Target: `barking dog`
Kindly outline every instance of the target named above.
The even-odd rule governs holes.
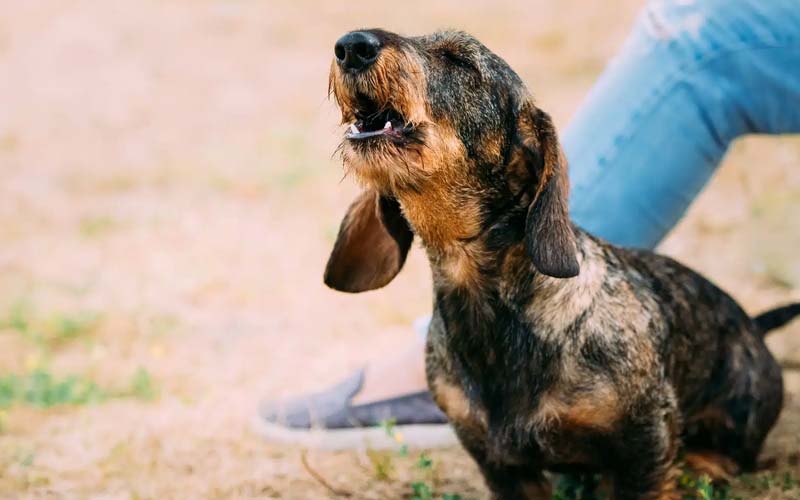
[[[671,259],[643,251],[617,248],[573,226],[569,221],[567,165],[549,116],[537,108],[522,81],[504,61],[466,33],[448,32],[409,38],[380,30],[350,32],[336,43],[329,85],[347,127],[341,149],[345,167],[366,188],[344,218],[326,270],[325,283],[338,290],[357,292],[383,287],[400,271],[415,234],[422,240],[433,270],[435,303],[426,352],[428,382],[436,400],[448,416],[466,450],[476,459],[495,499],[550,499],[550,487],[542,471],[601,472],[611,477],[615,499],[677,499],[674,476],[679,456],[719,480],[754,467],[763,442],[781,411],[783,394],[781,370],[763,342],[764,334],[800,313],[800,305],[787,306],[751,320],[732,298],[704,278]]]

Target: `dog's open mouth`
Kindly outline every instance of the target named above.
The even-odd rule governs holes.
[[[379,109],[370,101],[366,101],[362,100],[361,105],[356,113],[356,121],[350,125],[345,135],[346,139],[357,141],[373,138],[385,138],[392,139],[396,141],[405,139],[413,130],[413,126],[407,124],[402,116],[395,109]]]

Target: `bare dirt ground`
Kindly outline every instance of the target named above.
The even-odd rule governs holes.
[[[75,0],[0,0],[0,498],[135,499],[256,498],[321,499],[335,496],[302,465],[300,450],[266,444],[247,426],[259,398],[288,395],[323,386],[375,356],[406,344],[414,318],[427,312],[431,303],[428,266],[417,248],[401,276],[385,290],[359,296],[338,294],[323,287],[321,273],[342,212],[357,190],[331,156],[340,133],[333,105],[326,100],[326,77],[334,40],[347,29],[375,25],[410,34],[451,26],[472,32],[515,66],[562,128],[628,30],[640,2],[526,1],[365,2],[158,0],[99,2]],[[749,139],[736,143],[715,180],[660,250],[708,274],[753,312],[800,297],[800,138]],[[333,487],[355,498],[412,498],[412,482],[420,480],[416,451],[406,458],[358,452],[338,453],[310,452],[306,461]],[[771,470],[736,483],[734,493],[744,499],[799,498],[800,375],[787,369],[788,406],[763,455],[775,459]],[[431,453],[433,465],[424,471],[438,498],[445,493],[480,499],[485,493],[473,465],[458,448]],[[800,324],[794,324],[769,340],[781,359],[800,361]]]

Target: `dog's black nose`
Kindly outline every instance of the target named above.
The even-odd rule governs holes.
[[[335,45],[335,55],[338,63],[344,70],[348,70],[354,72],[361,71],[367,68],[377,59],[381,46],[380,40],[374,35],[369,32],[349,32],[339,39]]]

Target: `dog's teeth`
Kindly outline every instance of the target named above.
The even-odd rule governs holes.
[[[359,129],[358,128],[355,124],[351,124],[349,128],[349,131],[354,134],[358,134],[359,133]]]
[[[392,125],[390,121],[387,121],[384,126],[385,131],[386,130],[390,130],[392,129]]]

